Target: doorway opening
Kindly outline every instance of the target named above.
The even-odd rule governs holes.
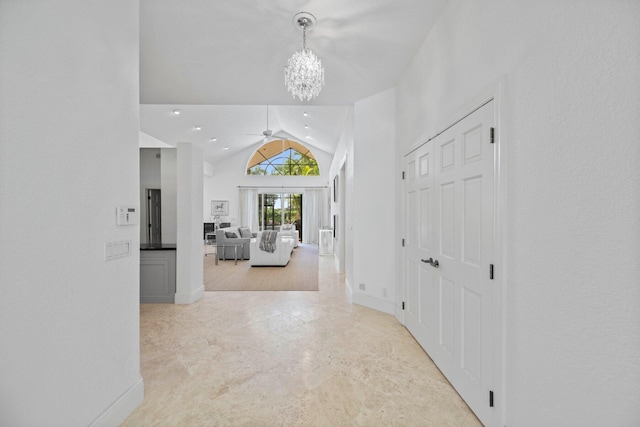
[[[162,243],[161,211],[161,189],[146,189],[147,203],[147,241],[151,244],[158,244]]]

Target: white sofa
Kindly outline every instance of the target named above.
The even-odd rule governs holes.
[[[289,235],[278,232],[275,240],[276,247],[274,252],[268,252],[260,249],[260,243],[262,236],[262,232],[258,232],[256,237],[251,239],[250,244],[250,250],[251,254],[250,263],[251,266],[286,266],[290,259],[291,253],[294,247],[294,239]]]

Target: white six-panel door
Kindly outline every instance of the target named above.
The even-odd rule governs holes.
[[[404,259],[405,295],[405,324],[481,421],[487,425],[491,424],[493,408],[489,407],[489,394],[492,389],[493,340],[493,284],[489,274],[494,254],[494,145],[490,142],[491,129],[494,125],[494,102],[490,101],[405,157],[404,203],[405,247]]]

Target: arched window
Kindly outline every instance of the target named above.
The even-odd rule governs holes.
[[[256,150],[250,159],[247,168],[246,175],[319,175],[319,168],[316,159],[310,150],[302,144],[295,141],[287,140],[274,140],[264,144]]]

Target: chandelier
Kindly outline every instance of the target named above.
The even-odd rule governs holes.
[[[312,14],[305,12],[300,12],[294,16],[293,22],[295,27],[303,31],[303,47],[292,55],[288,60],[285,70],[285,84],[288,91],[292,93],[293,98],[297,97],[302,101],[304,100],[309,101],[319,95],[324,83],[324,70],[322,66],[321,61],[311,50],[306,48],[306,31],[312,29],[316,22],[316,18]]]

